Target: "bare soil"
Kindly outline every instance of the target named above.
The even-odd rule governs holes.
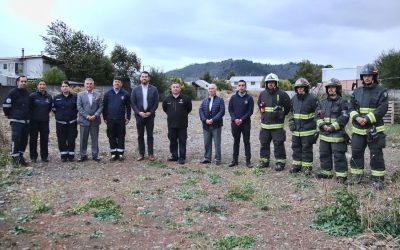
[[[134,119],[127,126],[126,147],[126,160],[122,162],[109,162],[109,149],[104,122],[101,126],[100,138],[101,162],[89,161],[82,163],[64,163],[60,161],[53,118],[51,123],[50,146],[50,163],[32,163],[28,168],[14,169],[9,165],[4,174],[16,181],[0,185],[0,249],[213,249],[212,242],[227,235],[249,235],[255,238],[254,249],[357,249],[362,246],[355,240],[344,237],[335,237],[310,227],[316,208],[333,200],[333,192],[339,187],[334,180],[321,180],[290,175],[288,171],[291,162],[290,133],[286,143],[288,162],[285,171],[277,172],[269,168],[264,171],[244,167],[244,153],[240,155],[240,165],[231,169],[227,166],[232,158],[232,139],[230,128],[229,114],[225,113],[222,140],[223,162],[221,166],[199,164],[203,154],[203,140],[201,123],[198,118],[199,101],[195,101],[189,118],[187,160],[184,166],[166,161],[169,155],[169,142],[167,136],[166,116],[159,107],[156,115],[155,130],[155,153],[158,161],[152,163],[147,160],[137,162],[137,136]],[[109,197],[121,206],[122,216],[118,221],[100,221],[95,219],[89,211],[75,216],[68,212],[91,199]],[[399,184],[388,181],[385,191],[375,192],[370,185],[351,187],[356,192],[367,195],[374,192],[371,207],[375,207],[398,194]],[[255,185],[256,193],[251,201],[228,200],[225,194],[234,187],[249,181]],[[253,163],[257,165],[259,157],[259,112],[254,112],[251,136]],[[385,157],[389,174],[399,170],[398,148],[386,148]],[[43,212],[34,212],[35,202],[41,202],[51,209]],[[314,145],[315,169],[319,168],[318,146]],[[257,206],[257,200],[264,201],[264,211]],[[2,115],[1,120],[3,125],[9,130],[6,119]],[[79,147],[79,139],[77,139],[77,152]],[[22,226],[23,232],[17,233]]]

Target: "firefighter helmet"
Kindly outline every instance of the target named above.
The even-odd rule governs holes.
[[[341,96],[341,92],[342,88],[341,82],[337,79],[335,78],[331,78],[325,85],[327,95],[328,93],[328,88],[331,87],[336,87],[336,93]]]
[[[310,84],[307,79],[306,79],[302,77],[298,78],[300,79],[297,79],[294,85],[295,92],[297,93],[297,88],[300,87],[304,87],[306,93],[308,93]]]
[[[265,88],[268,88],[268,82],[275,82],[275,87],[279,86],[278,85],[279,79],[277,75],[273,73],[268,74],[265,78]]]
[[[373,75],[373,78],[375,82],[377,81],[378,71],[374,64],[367,64],[363,66],[360,73],[360,79],[363,80],[363,75]]]

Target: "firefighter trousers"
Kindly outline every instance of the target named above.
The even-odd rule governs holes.
[[[333,167],[333,160],[334,163],[336,175],[346,175],[348,168],[347,161],[345,153],[347,152],[347,144],[344,142],[327,142],[320,139],[320,151],[319,149],[320,154],[321,170],[325,172],[325,170],[327,174],[332,171]]]
[[[296,136],[292,135],[292,139],[293,161],[293,165],[299,167],[301,166],[304,169],[312,170],[313,156],[313,145],[315,142],[315,136]]]
[[[261,128],[259,137],[260,143],[260,159],[265,161],[269,161],[270,157],[270,147],[271,141],[273,142],[274,146],[274,155],[277,163],[279,162],[283,164],[285,164],[286,160],[286,153],[284,143],[286,139],[286,133],[284,129],[283,128],[277,129],[265,129]]]

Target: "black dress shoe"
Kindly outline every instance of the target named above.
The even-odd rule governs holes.
[[[87,159],[86,155],[85,157],[80,157],[82,158],[78,159],[78,162],[83,162],[87,160]]]
[[[167,160],[171,162],[179,161],[178,160],[178,159],[173,157],[169,157]]]
[[[208,164],[212,162],[210,161],[205,159],[205,160],[200,161],[201,164]]]
[[[61,161],[63,162],[67,162],[69,160],[66,158],[62,158]]]
[[[221,165],[221,162],[220,161],[216,161],[215,163],[217,166]]]
[[[44,162],[49,162],[48,158],[45,158],[41,160]]]
[[[229,167],[233,167],[238,165],[238,162],[232,161],[234,162],[232,162],[227,166]]]
[[[95,160],[93,161],[99,162],[102,160],[98,157],[96,157],[92,159]]]

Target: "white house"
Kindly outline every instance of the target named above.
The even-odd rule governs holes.
[[[254,91],[260,91],[264,90],[264,82],[265,76],[234,76],[229,79],[230,83],[233,89],[236,89],[238,84],[239,80],[243,80],[246,81],[247,89],[247,90]]]
[[[55,60],[47,56],[41,55],[37,55],[25,56],[23,49],[21,57],[0,57],[0,82],[2,86],[11,86],[15,85],[15,79],[20,75],[24,75],[28,77],[28,79],[33,79],[42,78],[44,72],[48,71],[51,67],[50,62]]]
[[[322,82],[325,83],[331,78],[335,78],[340,80],[342,84],[342,88],[345,90],[352,90],[353,84],[357,86],[357,85],[360,86],[361,82],[359,78],[360,78],[360,74],[362,67],[363,66],[356,66],[358,67],[338,68],[322,68]]]

